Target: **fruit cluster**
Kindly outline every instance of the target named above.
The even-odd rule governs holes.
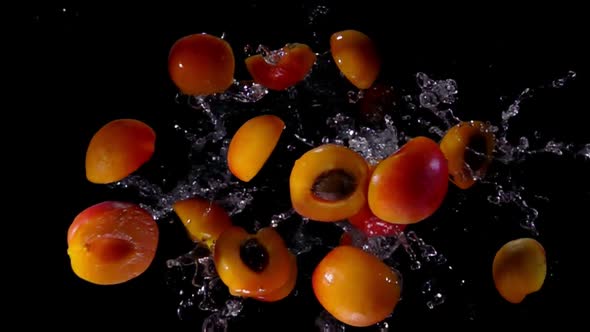
[[[444,201],[450,181],[460,189],[468,189],[485,175],[493,157],[495,138],[489,127],[481,121],[466,121],[451,127],[439,143],[426,137],[411,138],[397,152],[371,166],[360,154],[342,145],[326,144],[310,149],[296,160],[290,173],[289,186],[292,207],[301,216],[317,222],[348,221],[367,236],[397,236],[409,224],[417,223],[433,215]],[[173,209],[192,240],[210,248],[218,275],[233,295],[268,302],[278,301],[288,296],[294,289],[298,273],[296,257],[290,252],[280,234],[270,226],[252,234],[233,224],[230,216],[221,206],[197,196],[175,202]],[[94,284],[106,285],[127,282],[147,270],[155,255],[158,244],[158,227],[152,216],[137,204],[109,201],[86,208],[74,220],[67,233],[68,250],[74,274]],[[375,256],[352,245],[345,233],[340,245],[329,252],[316,267],[312,277],[313,290],[320,304],[339,321],[354,326],[368,326],[382,321],[392,313],[400,298],[401,282],[399,274]],[[120,181],[136,171],[152,157],[155,147],[156,133],[145,123],[131,119],[119,119],[106,124],[95,133],[88,146],[85,165],[87,178],[91,183],[106,184]],[[179,39],[170,49],[168,67],[171,79],[181,92],[188,95],[208,95],[225,92],[233,83],[235,64],[232,48],[225,40],[208,34],[194,34]],[[493,261],[492,274],[498,293],[509,302],[518,303],[528,294],[539,290],[547,273],[544,248],[534,239],[517,239],[501,247]],[[260,115],[246,121],[231,138],[227,158],[228,169],[239,181],[248,182],[255,178],[276,147],[285,127],[284,121],[276,115]],[[269,54],[249,56],[244,64],[255,82],[271,90],[285,90],[301,82],[313,69],[317,57],[309,46],[295,42]],[[330,51],[336,65],[345,78],[359,89],[370,89],[380,73],[381,59],[373,42],[366,34],[353,30],[333,33],[330,42]]]

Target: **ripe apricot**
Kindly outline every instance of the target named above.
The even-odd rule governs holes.
[[[406,224],[416,223],[432,215],[441,206],[448,189],[448,169],[447,162],[437,143],[426,137],[416,137],[407,142],[404,146],[392,155],[380,162],[376,167],[370,179],[368,193],[368,201],[370,209],[378,218],[391,223]]]
[[[354,85],[360,89],[368,89],[374,82],[379,74],[381,66],[381,60],[376,47],[371,39],[364,33],[354,30],[344,30],[333,34],[330,39],[330,48],[332,56],[337,66],[343,75]]]
[[[290,193],[293,208],[302,216],[318,221],[331,222],[347,219],[357,213],[363,205],[366,199],[366,192],[369,170],[367,163],[361,155],[346,147],[333,144],[325,144],[308,151],[296,160],[290,176]]]
[[[91,182],[99,184],[106,184],[122,180],[138,169],[152,157],[155,149],[155,143],[156,135],[152,128],[140,121],[132,119],[119,119],[110,122],[103,126],[95,133],[90,142],[87,149],[85,163],[86,177]]]
[[[124,202],[107,201],[89,207],[76,216],[67,233],[68,253],[74,273],[82,279],[95,284],[104,285],[119,284],[130,280],[140,275],[147,270],[153,260],[157,248],[159,232],[157,225],[152,216],[138,205]]]
[[[527,295],[540,290],[545,280],[547,268],[545,251],[542,245],[534,239],[530,238],[521,238],[508,242],[499,249],[494,258],[493,265],[493,277],[496,288],[502,297],[509,302],[514,304],[522,302]]]
[[[232,226],[221,233],[215,245],[214,252],[214,262],[219,276],[233,295],[254,298],[275,295],[280,288],[286,285],[292,272],[292,260],[289,252],[281,236],[271,227],[263,228],[255,234],[248,234],[242,227]]]
[[[366,203],[357,214],[354,215],[348,218],[349,222],[369,237],[380,236],[396,236],[403,232],[407,225],[405,224],[396,224],[384,221],[375,216],[370,209],[368,203]]]
[[[295,85],[304,79],[309,74],[316,59],[316,55],[308,45],[297,43],[288,44],[279,50],[272,51],[272,54],[268,55],[267,58],[260,54],[248,57],[245,61],[247,69],[255,82],[264,86],[269,89],[278,91],[283,90]]]
[[[203,242],[211,249],[213,245],[221,233],[233,224],[227,212],[220,206],[215,203],[199,197],[195,197],[178,201],[174,203],[173,208],[175,212],[185,227],[190,238],[196,242]]]
[[[468,121],[466,122],[461,122],[449,129],[443,138],[440,143],[440,147],[448,162],[450,180],[461,189],[467,189],[474,185],[476,178],[480,178],[484,176],[492,160],[495,146],[495,137],[489,126],[480,121]]]
[[[366,327],[380,322],[393,312],[400,298],[401,284],[397,274],[388,266],[375,256],[355,247],[349,246],[338,246],[328,253],[316,267],[312,276],[312,284],[315,295],[319,302],[330,314],[343,323],[357,327]]]
[[[208,34],[203,33],[201,34],[194,34],[183,37],[176,41],[171,48],[168,59],[168,68],[170,77],[179,90],[183,93],[189,95],[207,95],[223,92],[230,87],[234,80],[235,61],[233,52],[231,46],[224,40],[218,37]]]
[[[271,155],[279,140],[285,125],[283,121],[278,117],[274,115],[262,115],[253,118],[245,122],[237,131],[232,138],[228,150],[228,167],[232,174],[244,182],[248,182],[255,177]]]

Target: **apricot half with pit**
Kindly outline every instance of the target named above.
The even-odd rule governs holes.
[[[290,177],[290,193],[293,208],[301,215],[316,221],[331,222],[347,219],[357,213],[362,207],[366,200],[366,191],[369,174],[369,168],[364,158],[356,152],[346,147],[333,144],[325,144],[308,151],[295,161]]]

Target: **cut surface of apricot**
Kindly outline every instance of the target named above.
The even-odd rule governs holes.
[[[416,137],[407,142],[394,154],[380,162],[376,167],[370,179],[368,193],[368,201],[371,211],[379,218],[385,221],[400,224],[409,224],[421,221],[432,215],[441,205],[446,195],[448,188],[448,169],[447,162],[437,143],[426,137]]]
[[[338,320],[346,324],[357,327],[366,327],[377,323],[383,320],[393,312],[400,298],[401,290],[401,283],[397,274],[391,268],[374,256],[358,248],[349,246],[338,246],[328,253],[317,266],[312,274],[312,284],[315,296],[323,307]]]
[[[493,278],[496,288],[501,296],[510,303],[516,304],[522,302],[526,296],[540,290],[545,280],[547,268],[545,251],[542,245],[534,239],[530,238],[521,238],[508,242],[499,249],[494,258],[493,265]]]
[[[168,68],[170,77],[179,90],[183,93],[189,95],[207,95],[224,92],[232,85],[234,79],[235,61],[233,52],[231,46],[224,40],[218,37],[208,34],[203,33],[201,34],[194,34],[183,37],[176,41],[171,48],[168,59]]]
[[[68,253],[74,273],[82,279],[95,284],[104,285],[118,284],[129,281],[145,272],[152,262],[157,249],[159,232],[157,225],[152,216],[138,205],[124,202],[107,201],[89,207],[76,216],[69,228],[67,233]]]
[[[195,197],[174,202],[173,209],[185,227],[190,238],[196,242],[203,242],[211,249],[213,245],[221,233],[232,225],[231,219],[227,212],[220,206],[214,202],[199,197]]]
[[[333,34],[330,39],[330,48],[332,56],[337,66],[343,75],[355,86],[360,89],[366,89],[370,87],[378,77],[381,67],[381,60],[376,47],[371,39],[365,34],[356,30],[344,30]]]
[[[87,148],[85,163],[86,177],[90,182],[98,184],[106,184],[115,182],[123,179],[139,169],[145,163],[150,160],[154,153],[156,136],[154,130],[146,124],[140,121],[132,119],[120,119],[109,122],[99,129],[93,136]]]
[[[273,51],[265,56],[259,54],[248,57],[245,61],[247,69],[255,82],[264,86],[269,89],[278,91],[286,89],[295,85],[304,79],[309,74],[316,59],[316,55],[308,45],[297,43],[289,44],[278,50]]]
[[[477,178],[481,178],[485,175],[492,160],[495,146],[495,136],[488,125],[480,121],[469,121],[465,122],[461,122],[449,129],[443,138],[440,143],[440,147],[448,162],[450,180],[458,187],[462,189],[467,189],[474,185]]]
[[[363,157],[354,151],[346,147],[333,144],[326,144],[310,150],[300,157],[295,163],[290,176],[290,193],[293,208],[302,216],[318,221],[331,222],[347,219],[358,212],[366,201],[366,189],[368,180],[369,168]]]
[[[255,297],[255,299],[264,302],[274,302],[279,301],[289,296],[295,287],[298,275],[297,260],[295,255],[290,254],[290,260],[289,275],[287,280],[284,284],[274,291],[267,294],[263,294]]]
[[[255,234],[248,234],[242,227],[232,226],[224,231],[217,239],[214,250],[214,263],[220,278],[234,296],[251,297],[263,297],[273,293],[286,285],[292,271],[292,262],[289,251],[280,235],[271,227],[263,228]]]
[[[278,117],[274,115],[262,115],[253,118],[245,122],[237,131],[232,138],[228,150],[228,166],[231,173],[239,179],[247,183],[254,178],[262,168],[274,150],[285,127],[284,122]]]

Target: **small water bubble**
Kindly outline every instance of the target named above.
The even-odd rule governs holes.
[[[294,151],[296,150],[296,146],[289,144],[290,145],[286,145],[288,146],[286,147],[288,151]]]
[[[590,144],[586,144],[583,148],[578,151],[577,154],[587,159],[590,159]]]
[[[354,104],[358,102],[358,101],[362,99],[364,94],[362,90],[356,91],[352,91],[352,90],[347,92],[348,100],[349,103]]]
[[[546,152],[555,154],[559,156],[563,155],[563,149],[562,151],[563,145],[563,143],[556,142],[552,141],[549,141],[543,150]]]
[[[533,89],[529,88],[525,88],[520,94],[518,98],[519,101],[522,101],[530,98],[533,97],[534,91]]]
[[[416,260],[412,262],[410,266],[411,270],[417,270],[421,269],[422,265],[420,261]]]
[[[227,318],[221,317],[219,313],[213,313],[206,318],[203,322],[202,327],[202,332],[227,332],[228,328],[228,322]]]
[[[523,136],[524,137],[520,137],[519,142],[518,149],[522,151],[524,151],[528,149],[529,147],[529,142],[527,138]]]
[[[401,117],[402,120],[407,121],[411,120],[412,119],[411,115],[405,115]]]
[[[569,72],[568,70],[568,73],[566,77],[569,79],[575,79],[577,75],[578,74],[574,71],[570,70]]]
[[[435,82],[435,81],[431,79],[428,75],[422,72],[418,72],[416,75],[416,80],[419,87],[424,90],[428,90],[432,88],[434,86]]]
[[[566,79],[564,78],[560,78],[555,80],[552,82],[552,87],[555,88],[560,88],[564,87],[566,83]]]
[[[519,114],[520,108],[519,103],[512,103],[507,110],[502,112],[502,120],[508,120],[513,117]]]
[[[443,294],[441,293],[436,293],[434,296],[434,298],[426,303],[427,307],[431,310],[445,302],[445,298]]]
[[[389,330],[389,324],[386,322],[384,321],[377,324],[376,325],[376,326],[379,332],[388,332]]]
[[[439,105],[440,101],[435,93],[428,91],[424,91],[426,92],[423,92],[419,95],[420,105],[425,108],[434,108]]]

